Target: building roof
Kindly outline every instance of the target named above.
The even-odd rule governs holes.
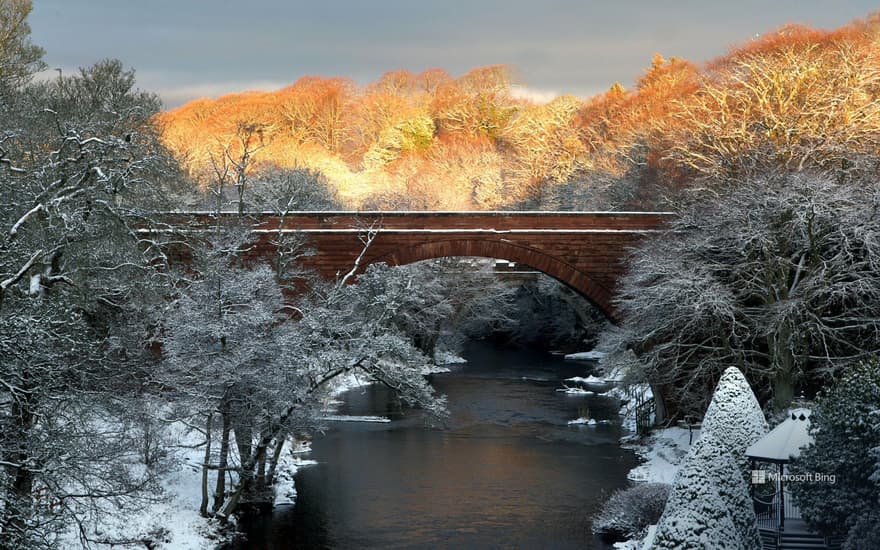
[[[800,408],[791,410],[787,418],[762,438],[746,449],[746,456],[751,459],[770,462],[787,463],[793,458],[797,458],[802,448],[809,445],[813,442],[813,438],[808,432],[810,424],[810,409]]]

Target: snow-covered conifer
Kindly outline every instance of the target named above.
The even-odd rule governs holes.
[[[702,434],[710,433],[727,448],[733,459],[739,466],[744,476],[748,468],[748,462],[745,456],[745,449],[767,433],[767,424],[758,402],[748,382],[740,370],[735,367],[728,367],[719,381],[702,423]]]
[[[661,549],[710,548],[717,550],[739,550],[746,548],[724,500],[716,487],[714,477],[702,463],[703,457],[690,455],[677,476],[665,510],[660,519],[651,548]]]
[[[674,483],[673,489],[658,526],[655,543],[658,548],[732,548],[751,550],[761,547],[752,503],[745,480],[738,474],[739,470],[726,445],[711,432],[707,432],[693,445]]]
[[[726,444],[711,432],[702,433],[700,438],[690,450],[688,459],[698,462],[700,468],[709,474],[744,544],[743,548],[751,548],[760,546],[753,504],[746,481],[740,476],[736,475],[739,469],[728,449]]]

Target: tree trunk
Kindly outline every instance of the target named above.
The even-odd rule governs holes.
[[[234,425],[233,432],[235,435],[235,441],[238,448],[239,456],[242,462],[251,454],[253,442],[253,428],[248,424],[247,419],[237,418],[233,421]],[[240,411],[236,411],[236,416],[237,416]]]
[[[8,455],[8,462],[16,464],[7,468],[12,481],[3,512],[2,522],[0,522],[0,550],[12,550],[20,547],[18,541],[27,528],[27,522],[33,511],[33,488],[34,480],[30,465],[29,440],[34,424],[33,404],[30,396],[22,396],[18,399],[13,399],[10,412],[10,420],[13,425],[11,432],[4,437],[15,450]]]
[[[243,495],[247,495],[251,494],[254,488],[254,476],[247,474],[253,472],[256,463],[264,458],[274,436],[270,433],[264,433],[259,441],[253,448],[253,454],[246,459],[242,456],[242,463],[240,480],[237,488],[223,504],[222,508],[215,514],[224,521],[228,519],[237,509]],[[278,425],[282,425],[287,422],[295,407],[290,405],[279,418]]]
[[[209,498],[208,493],[208,476],[211,454],[212,439],[213,411],[208,416],[206,422],[206,438],[204,459],[202,467],[201,478],[201,501],[199,509],[199,514],[203,517],[208,517],[207,507]]]
[[[258,492],[262,492],[266,486],[266,458],[262,457],[257,463],[255,478],[255,484]]]
[[[266,483],[270,486],[274,484],[274,478],[278,463],[286,441],[287,431],[285,430],[278,434],[272,457],[269,466],[268,472],[266,476]]]
[[[794,387],[792,374],[790,370],[778,369],[773,384],[774,399],[773,397],[774,409],[778,410],[782,410],[790,405],[794,398]]]
[[[428,336],[425,343],[425,349],[423,350],[426,356],[432,359],[435,359],[436,346],[439,339],[443,322],[442,320],[438,320],[435,325],[432,331]]]
[[[214,503],[212,508],[215,513],[220,510],[225,500],[226,486],[226,471],[228,467],[229,441],[231,429],[228,406],[224,404],[220,412],[222,420],[222,428],[221,439],[218,462],[218,468],[214,499]]]
[[[773,372],[773,405],[775,410],[782,410],[791,404],[794,397],[794,357],[789,347],[790,343],[788,338],[789,332],[786,328],[780,328],[780,334],[771,334],[768,338],[768,346],[772,362]]]

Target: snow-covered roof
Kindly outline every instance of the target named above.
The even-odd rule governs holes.
[[[747,448],[746,457],[757,460],[787,463],[793,458],[797,458],[802,448],[809,445],[814,441],[808,431],[810,424],[810,409],[800,408],[791,410],[787,418],[762,438]]]

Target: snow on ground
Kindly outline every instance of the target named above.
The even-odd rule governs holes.
[[[605,355],[605,353],[593,350],[594,351],[580,352],[565,355],[563,359],[570,361],[581,361],[588,360],[592,361],[602,359]]]
[[[218,522],[200,516],[198,512],[201,499],[201,465],[204,459],[204,435],[180,422],[172,422],[167,425],[165,436],[168,440],[169,454],[166,458],[166,468],[160,476],[160,493],[142,510],[120,510],[108,502],[96,514],[95,522],[83,525],[90,538],[108,540],[149,540],[154,548],[165,550],[213,550],[227,540]],[[311,450],[308,441],[290,441],[276,468],[275,505],[294,504],[296,495],[294,477],[298,469],[318,463],[302,456]],[[337,399],[342,393],[374,383],[371,379],[357,372],[351,372],[335,379],[325,409],[329,414],[322,419],[328,421],[367,422],[390,422],[389,418],[374,416],[341,416],[333,415],[341,401]],[[59,546],[63,548],[80,548],[79,532],[72,526],[61,537]],[[450,353],[441,353],[437,360],[449,364],[463,363],[467,361]],[[430,365],[424,369],[424,374],[449,371],[447,367]],[[211,494],[215,485],[215,472],[210,472],[208,487]]]
[[[639,402],[643,402],[654,397],[649,385],[633,385],[626,388],[620,387],[614,387],[603,395],[619,399],[621,402],[619,413],[622,419],[622,424],[625,429],[632,433],[637,432],[635,409]]]
[[[201,517],[198,513],[201,492],[200,481],[200,468],[204,451],[202,447],[195,447],[200,441],[200,436],[189,433],[183,424],[175,422],[169,425],[167,435],[174,446],[168,459],[168,469],[161,477],[161,493],[157,500],[143,510],[119,512],[111,503],[101,503],[95,522],[87,525],[89,538],[142,540],[148,538],[159,544],[154,548],[173,549],[209,550],[215,548],[223,539],[218,524]],[[61,537],[61,548],[80,548],[78,533],[72,528]]]
[[[343,415],[328,415],[321,418],[322,421],[339,422],[356,422],[379,423],[390,423],[391,421],[389,418],[380,416],[365,416]]]
[[[656,533],[657,525],[652,525],[648,527],[646,535],[643,539],[630,540],[614,543],[613,547],[617,550],[651,550],[652,543]]]
[[[589,426],[604,425],[610,424],[610,421],[605,419],[596,421],[596,419],[584,417],[580,417],[578,418],[567,422],[568,425],[585,425]]]
[[[604,385],[610,383],[609,381],[603,378],[598,377],[591,375],[587,377],[575,377],[567,378],[566,381],[585,384]]]
[[[149,538],[159,544],[154,548],[166,550],[213,550],[226,540],[218,522],[200,516],[198,512],[201,498],[201,464],[204,459],[204,436],[179,422],[168,423],[166,435],[170,450],[167,460],[167,470],[160,476],[161,494],[143,510],[135,511],[127,510],[121,514],[108,503],[106,510],[99,510],[97,522],[87,526],[92,538],[139,540]],[[317,463],[302,457],[310,450],[308,442],[297,442],[293,447],[289,444],[276,469],[275,505],[292,504],[296,496],[294,476],[299,468]],[[331,395],[337,396],[352,389],[370,384],[372,380],[353,372],[335,379]],[[63,536],[60,542],[61,548],[80,548],[79,535],[72,526]],[[209,472],[209,492],[213,493],[216,472]],[[332,399],[327,401],[328,411],[332,411],[339,402]]]
[[[429,364],[422,367],[420,371],[420,375],[427,376],[433,374],[451,372],[451,369],[445,366],[431,365]]]
[[[671,427],[657,430],[643,440],[635,442],[628,440],[624,443],[624,447],[634,450],[645,462],[629,472],[628,477],[631,481],[640,482],[653,482],[672,483],[680,465],[690,448],[691,444],[699,438],[699,429],[690,431],[685,428]]]
[[[568,394],[577,395],[594,395],[593,391],[586,390],[582,388],[573,387],[565,386],[566,387],[556,389],[556,391]]]
[[[279,462],[276,472],[276,480],[274,488],[274,506],[287,505],[291,505],[295,503],[296,493],[294,477],[299,468],[317,464],[317,461],[303,458],[300,455],[308,453],[311,449],[310,442],[298,442],[296,446],[284,454]]]
[[[167,459],[167,470],[161,476],[161,493],[156,500],[142,510],[121,512],[109,504],[98,515],[98,521],[88,526],[90,538],[140,540],[149,539],[158,544],[153,548],[169,550],[213,550],[225,540],[218,522],[201,517],[198,512],[201,498],[201,464],[204,459],[203,435],[188,429],[183,423],[175,422],[168,425],[166,435],[171,446],[171,452]],[[299,468],[317,463],[300,456],[311,450],[308,442],[290,442],[276,469],[275,505],[292,504],[296,496],[294,476]],[[78,533],[71,528],[60,541],[62,548],[80,548]],[[209,492],[213,493],[215,478],[212,472],[209,481]]]
[[[435,353],[435,361],[437,365],[463,364],[468,362],[467,360],[459,356],[454,353],[447,350],[442,350]]]

